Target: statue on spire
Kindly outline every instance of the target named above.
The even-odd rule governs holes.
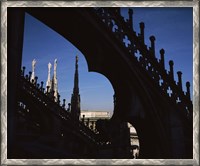
[[[50,74],[51,68],[52,66],[50,62],[48,64],[48,76],[46,84],[46,93],[47,91],[47,87],[49,87],[48,91],[50,92],[51,87],[51,83]]]
[[[33,59],[32,64],[32,72],[30,80],[32,82],[33,79],[35,83],[35,71],[36,61],[37,60]]]
[[[80,115],[80,98],[79,89],[78,82],[79,84],[78,73],[78,56],[76,56],[75,68],[74,83],[73,93],[71,97],[71,113],[74,118],[79,119]]]
[[[57,73],[57,59],[55,59],[54,62],[54,72],[52,80],[52,86],[51,87],[53,92],[54,90],[54,94],[55,102],[59,101],[58,100],[58,88]]]
[[[57,63],[57,59],[55,59],[54,62],[54,76],[56,79],[56,75]]]
[[[50,73],[51,71],[52,65],[49,61],[48,66],[48,76],[46,84],[46,93],[47,91],[54,97],[54,101],[57,102],[58,100],[58,95],[59,95],[58,91],[58,87],[57,74],[57,59],[55,59],[54,62],[54,70],[52,80],[51,77]]]

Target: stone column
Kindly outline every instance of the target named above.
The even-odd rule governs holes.
[[[7,93],[8,97],[7,104],[7,119],[8,121],[7,126],[8,124],[7,132],[8,136],[7,143],[8,143],[7,150],[8,154],[7,155],[8,158],[13,158],[13,149],[15,149],[15,144],[16,136],[17,130],[16,132],[17,127],[16,118],[17,107],[18,95],[19,97],[18,87],[20,75],[21,67],[22,56],[23,42],[24,26],[24,22],[25,14],[24,9],[20,8],[8,8],[7,11],[7,48],[8,52],[7,56],[8,74],[7,72],[8,80],[8,86],[7,84],[8,89]]]

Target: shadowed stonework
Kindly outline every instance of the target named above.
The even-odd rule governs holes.
[[[129,19],[125,21],[120,14],[120,8],[8,8],[8,66],[12,66],[8,71],[8,158],[91,158],[100,159],[102,158],[123,159],[133,158],[133,154],[130,139],[130,132],[127,123],[133,124],[137,132],[140,144],[140,149],[139,158],[144,159],[181,159],[192,158],[193,140],[193,107],[190,94],[190,83],[186,82],[186,92],[183,92],[182,73],[177,71],[178,79],[176,82],[174,76],[176,72],[173,68],[174,62],[169,60],[169,72],[165,68],[165,50],[161,49],[159,58],[156,57],[155,50],[155,37],[151,35],[149,48],[144,41],[145,24],[141,21],[139,34],[137,34],[133,28],[132,8],[128,11]],[[81,50],[87,61],[90,71],[94,71],[102,74],[108,78],[112,85],[114,90],[114,111],[113,115],[110,119],[96,121],[96,129],[93,130],[80,119],[80,96],[78,88],[78,60],[76,57],[75,69],[74,88],[71,103],[66,111],[64,102],[60,104],[59,95],[55,101],[54,91],[50,91],[37,82],[37,77],[33,77],[33,73],[26,74],[25,68],[21,68],[23,37],[24,19],[25,11],[63,36]],[[67,24],[62,21],[67,19]],[[135,53],[139,53],[137,58]],[[78,28],[81,24],[82,28]]]

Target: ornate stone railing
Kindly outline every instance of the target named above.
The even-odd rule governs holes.
[[[145,44],[145,40],[144,31],[145,25],[142,21],[140,24],[140,33],[137,35],[133,28],[133,16],[132,18],[133,12],[130,8],[128,12],[129,17],[126,21],[120,13],[120,8],[93,8],[93,10],[96,14],[96,15],[121,44],[125,47],[129,55],[133,60],[136,63],[147,73],[158,88],[163,96],[167,97],[170,101],[176,105],[179,110],[183,110],[183,112],[187,117],[188,119],[192,120],[192,116],[193,108],[190,93],[190,83],[186,81],[186,92],[183,91],[182,86],[182,71],[177,71],[178,79],[177,83],[174,78],[174,71],[173,66],[174,64],[172,60],[169,61],[170,70],[168,72],[165,68],[165,62],[164,58],[165,50],[163,49],[160,50],[160,59],[156,58],[155,51],[155,37],[153,36],[149,37],[152,46],[148,47]]]
[[[43,82],[40,83],[42,84],[37,83],[38,78],[36,77],[35,76],[35,81],[30,81],[31,72],[28,73],[30,74],[25,76],[25,67],[23,67],[22,73],[20,79],[20,86],[19,88],[21,93],[27,93],[31,98],[40,103],[47,108],[47,110],[54,114],[56,116],[60,118],[60,120],[63,120],[68,122],[66,123],[70,123],[76,131],[77,132],[83,136],[88,138],[91,141],[97,144],[97,145],[102,143],[97,141],[97,134],[94,133],[91,129],[86,126],[80,121],[76,119],[75,120],[69,111],[69,107],[66,111],[65,106],[65,99],[61,105],[60,102],[60,98],[56,103],[52,94],[47,92],[45,92],[45,90],[43,87]],[[23,103],[19,101],[20,107],[23,108],[21,105]]]

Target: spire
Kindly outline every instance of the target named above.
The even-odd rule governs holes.
[[[78,76],[78,56],[76,56],[75,70],[74,81],[74,87],[73,92],[74,94],[78,94],[79,93],[79,89],[78,84],[79,83]]]
[[[78,83],[79,85],[78,74],[78,56],[76,56],[75,68],[74,83],[73,93],[71,97],[71,110],[72,116],[78,119],[79,119],[80,113],[80,99],[79,88]]]
[[[57,73],[57,59],[55,59],[54,62],[54,71],[51,83],[51,92],[54,92],[54,95],[53,93],[55,100],[56,103],[58,100],[58,88]]]
[[[33,59],[32,64],[32,72],[30,80],[32,82],[33,79],[35,82],[35,69],[36,61],[37,60]]]
[[[47,90],[47,85],[49,87],[48,90],[49,92],[51,89],[51,84],[50,75],[50,71],[52,66],[51,63],[48,63],[48,76],[46,84],[46,92]]]

